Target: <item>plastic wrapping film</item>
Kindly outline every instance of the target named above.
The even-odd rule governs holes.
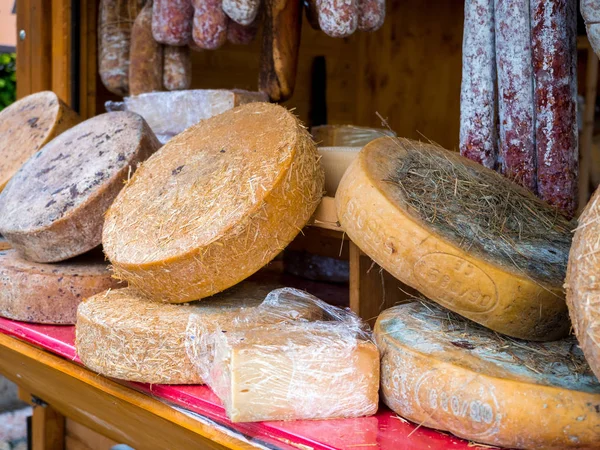
[[[379,355],[368,326],[352,312],[329,305],[307,293],[293,288],[282,288],[271,292],[260,306],[248,314],[242,314],[224,326],[220,324],[211,331],[193,314],[188,321],[187,342],[188,357],[197,368],[200,376],[223,402],[231,422],[248,422],[272,420],[321,419],[364,416],[375,414],[378,405],[379,371]],[[307,320],[300,315],[297,321],[282,323],[280,311],[292,311],[308,303],[316,305],[323,314],[319,321]]]
[[[104,104],[107,111],[131,111],[141,115],[148,123],[158,138],[163,144],[179,133],[202,120],[215,116],[242,104],[254,102],[266,102],[267,98],[264,93],[239,90],[183,90],[170,92],[153,92],[124,98],[122,102],[109,101]]]
[[[390,130],[378,128],[373,128],[350,125],[323,125],[312,127],[310,131],[315,141],[319,147],[362,147],[373,140],[381,137],[388,136],[396,137],[396,133]]]

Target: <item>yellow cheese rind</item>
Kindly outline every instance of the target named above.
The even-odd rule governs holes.
[[[422,425],[447,431],[466,439],[509,448],[532,449],[596,449],[600,440],[600,386],[572,338],[550,343],[530,343],[505,339],[436,306],[414,303],[388,309],[379,316],[374,332],[381,355],[381,385],[383,401],[398,414]]]
[[[12,104],[0,112],[0,192],[10,179],[26,161],[52,139],[81,121],[80,117],[64,103],[52,91],[43,91],[25,97]]]
[[[575,232],[569,258],[569,263],[566,282],[567,302],[575,334],[588,361],[595,374],[600,378],[600,188],[594,194],[579,218],[579,224]]]
[[[197,329],[201,325],[203,330],[209,332],[219,326],[228,326],[242,317],[252,322],[260,323],[262,314],[257,310],[269,292],[278,285],[246,281],[205,301],[182,305],[167,304],[148,299],[132,288],[113,290],[96,295],[81,303],[77,311],[76,342],[77,352],[85,366],[103,375],[126,380],[156,384],[199,384],[203,381],[197,369],[188,356],[186,342],[189,337],[188,329],[198,339]],[[293,309],[280,308],[277,321],[288,321],[298,318],[314,319],[320,317],[318,309],[309,304]]]
[[[253,103],[238,107],[191,127],[170,141],[141,167],[107,212],[102,243],[118,277],[126,280],[149,297],[173,303],[177,303],[204,298],[226,289],[251,275],[273,259],[297,235],[313,214],[322,196],[324,177],[315,146],[307,132],[292,114],[282,107],[265,103]]]
[[[412,141],[381,138],[367,145],[345,173],[336,193],[336,207],[342,228],[357,245],[376,262],[397,278],[442,305],[474,321],[499,332],[522,339],[541,340],[557,339],[567,334],[569,329],[568,315],[561,284],[562,275],[557,275],[555,280],[538,279],[525,268],[513,267],[487,255],[483,249],[477,252],[471,242],[456,243],[438,231],[428,220],[420,218],[402,198],[403,192],[400,187],[390,196],[388,183],[381,172],[398,168],[406,156],[418,151],[431,151],[457,164],[462,164],[475,173],[482,172],[500,187],[514,194],[523,196],[546,214],[549,208],[525,191],[496,174],[449,152]],[[564,232],[552,232],[568,243],[568,226],[563,219],[557,218]],[[547,264],[542,265],[543,271],[563,273]],[[451,194],[444,202],[454,202]],[[510,254],[503,259],[511,259]]]
[[[0,251],[0,316],[20,321],[46,324],[67,325],[75,324],[77,307],[82,300],[111,288],[116,288],[121,284],[114,279],[100,252],[84,255],[64,263],[54,264],[41,264],[27,261],[21,258],[15,250]]]

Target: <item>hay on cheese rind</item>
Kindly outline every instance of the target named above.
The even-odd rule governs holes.
[[[379,316],[374,333],[381,355],[381,395],[384,402],[399,415],[422,425],[447,431],[467,439],[503,447],[525,449],[539,448],[561,450],[570,448],[595,449],[600,441],[600,386],[573,337],[546,343],[522,341],[502,336],[435,305],[414,302],[386,310]]]
[[[398,279],[423,293],[427,297],[472,320],[499,332],[519,338],[537,340],[552,340],[567,335],[569,328],[568,314],[562,288],[570,243],[570,223],[555,210],[525,190],[500,175],[457,154],[432,145],[404,139],[381,138],[366,145],[342,178],[336,194],[336,206],[340,223],[351,239],[376,262]]]
[[[567,302],[575,334],[588,361],[597,376],[600,377],[600,189],[597,189],[579,219],[579,225],[575,231],[572,246],[570,252],[566,283]]]
[[[111,288],[115,288],[123,285],[113,278],[100,251],[91,252],[63,263],[51,264],[43,264],[27,261],[21,258],[15,250],[0,251],[0,316],[20,321],[46,324],[67,325],[75,324],[77,307],[82,300]]]
[[[119,195],[107,213],[103,236],[104,249],[114,268],[116,276],[127,281],[148,296],[163,301],[177,303],[200,299],[212,295],[230,287],[251,275],[273,259],[296,236],[311,217],[322,197],[324,176],[314,144],[308,133],[295,117],[283,107],[266,103],[253,103],[238,107],[193,126],[171,140],[142,166]]]
[[[260,324],[262,319],[257,309],[269,292],[278,286],[274,284],[265,284],[252,281],[246,281],[204,301],[187,304],[170,304],[149,300],[133,288],[118,289],[99,294],[81,303],[78,310],[76,330],[76,345],[78,354],[84,364],[91,369],[106,376],[132,381],[166,384],[199,384],[203,382],[197,368],[188,357],[186,342],[199,326],[208,332],[219,327],[228,327],[245,316],[254,323]],[[294,308],[281,308],[276,321],[303,319],[315,320],[320,318],[321,310],[309,303],[302,305],[296,303]],[[269,315],[262,321],[268,323]],[[193,325],[188,332],[188,324]]]
[[[43,91],[25,97],[7,107],[0,112],[0,192],[10,179],[29,158],[56,136],[80,122],[80,117],[64,103],[52,91]]]
[[[159,148],[160,144],[142,117],[131,112],[113,112],[94,117],[64,132],[47,144],[35,155],[27,161],[7,185],[0,197],[0,233],[28,260],[39,262],[57,262],[82,254],[100,245],[105,212],[138,164]]]

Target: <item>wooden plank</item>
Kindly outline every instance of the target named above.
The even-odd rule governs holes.
[[[81,13],[80,24],[80,97],[79,112],[82,117],[86,119],[92,117],[97,114],[96,102],[97,82],[97,20],[98,2],[95,0],[80,0],[80,9]]]
[[[52,79],[51,88],[62,100],[70,106],[73,106],[72,101],[71,82],[72,84],[71,61],[72,56],[71,47],[71,0],[52,0],[51,4],[52,34],[52,49],[51,53],[52,57]]]
[[[77,365],[0,333],[0,373],[17,384],[26,391],[30,392],[49,404],[61,414],[113,440],[127,444],[138,450],[149,449],[155,450],[190,449],[232,449],[247,450],[255,448],[214,426],[202,423],[157,400],[114,382]]]
[[[24,31],[26,36],[24,40],[17,35],[17,42],[16,49],[17,55],[16,73],[18,82],[16,87],[17,91],[17,98],[19,99],[32,93],[31,82],[32,71],[31,54],[31,40],[27,35],[32,32],[30,24],[31,18],[31,4],[36,0],[18,0],[16,4],[17,33]]]
[[[112,440],[70,419],[66,419],[66,439],[65,446],[66,450],[110,450],[113,446],[118,444],[118,442]]]
[[[592,154],[594,128],[595,110],[597,93],[598,73],[598,69],[599,61],[592,48],[588,43],[587,50],[585,93],[585,107],[583,115],[583,127],[580,139],[580,158],[579,181],[579,211],[581,212],[587,203],[590,197],[590,181],[593,169]]]
[[[32,441],[31,446],[32,450],[64,450],[65,440],[65,419],[63,415],[50,406],[38,406],[34,406],[32,418]]]
[[[349,254],[350,272],[350,309],[369,323],[372,326],[381,312],[395,305],[409,301],[417,295],[416,291],[397,280],[384,270],[360,250],[354,243],[350,242]]]
[[[347,260],[349,257],[349,239],[342,239],[344,236],[329,230],[315,227],[306,227],[286,248],[286,250],[302,251],[317,255]]]
[[[31,93],[47,90],[51,89],[52,45],[51,36],[51,22],[47,19],[51,16],[52,0],[31,0],[30,23],[30,31],[28,34],[30,42],[31,60]]]

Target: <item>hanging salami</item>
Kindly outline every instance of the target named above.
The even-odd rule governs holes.
[[[494,0],[466,0],[463,43],[462,74],[460,118],[460,154],[489,168],[495,168],[497,160],[496,103],[496,77],[494,23]]]
[[[228,18],[222,8],[222,2],[219,0],[194,0],[193,31],[192,35],[195,45],[203,49],[212,50],[219,48],[227,41],[227,34]]]
[[[499,126],[499,153],[500,171],[507,177],[534,192],[536,191],[536,164],[535,159],[533,80],[531,54],[531,40],[529,0],[495,0],[495,42],[498,86]]]
[[[536,121],[537,182],[539,196],[571,217],[576,213],[577,204],[578,142],[577,115],[576,16],[576,2],[569,0],[531,0],[531,6],[533,71],[534,75],[534,98]]]
[[[191,0],[154,0],[153,14],[152,19],[152,31],[154,39],[160,43],[173,46],[182,46],[187,44],[191,38],[194,11]]]
[[[191,50],[187,47],[165,46],[164,51],[163,82],[164,88],[168,90],[184,90],[190,88],[192,79],[192,66],[190,54]]]

